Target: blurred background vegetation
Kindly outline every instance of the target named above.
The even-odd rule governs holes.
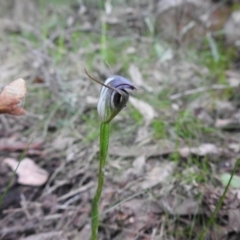
[[[41,142],[41,147],[27,151],[27,155],[50,174],[49,181],[42,187],[23,186],[17,183],[17,176],[1,208],[0,233],[1,239],[43,239],[89,239],[89,213],[97,176],[99,121],[96,108],[100,87],[86,76],[84,69],[102,82],[111,75],[121,75],[131,80],[139,89],[133,93],[128,105],[113,122],[111,128],[110,152],[106,174],[106,187],[101,205],[101,239],[107,240],[128,239],[196,239],[211,213],[240,153],[239,117],[240,49],[240,1],[194,0],[135,0],[131,1],[117,0],[94,1],[74,0],[69,1],[57,0],[0,0],[0,81],[1,87],[20,77],[26,80],[28,92],[25,102],[26,116],[16,118],[9,116],[0,116],[0,133],[4,143],[11,141],[11,148],[2,147],[1,160],[7,157],[19,158],[21,151],[15,147],[17,143]],[[235,178],[237,184],[233,185],[225,204],[236,210],[221,212],[216,220],[217,226],[209,230],[206,239],[238,239],[240,230],[240,215],[237,207],[240,197],[232,198],[239,191],[238,174]],[[3,190],[12,174],[8,168],[2,166],[0,185]]]

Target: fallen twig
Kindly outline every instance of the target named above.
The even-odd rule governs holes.
[[[187,90],[183,92],[171,95],[169,98],[170,100],[174,100],[180,98],[184,96],[186,96],[202,92],[212,90],[218,90],[230,88],[234,87],[235,86],[225,85],[211,85],[213,86],[205,87],[201,87],[194,89]]]

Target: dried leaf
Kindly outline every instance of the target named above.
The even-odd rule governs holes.
[[[146,176],[144,181],[140,184],[143,189],[147,189],[153,187],[158,184],[166,182],[171,176],[173,173],[176,167],[176,163],[172,162],[167,162],[162,164],[160,165],[162,166],[156,166],[149,171]]]
[[[217,119],[215,123],[215,127],[220,128],[224,128],[228,127],[232,124],[232,120],[230,119]]]
[[[145,102],[141,100],[137,99],[133,97],[130,97],[129,100],[133,107],[137,109],[143,117],[145,121],[146,125],[150,124],[151,122],[157,115],[155,111],[152,106]]]
[[[236,112],[231,118],[223,119],[217,119],[215,123],[215,127],[226,129],[239,129],[240,127],[240,111]]]
[[[149,131],[148,127],[144,126],[143,126],[139,128],[137,132],[137,137],[136,135],[135,143],[143,143],[143,142],[145,143],[149,141],[149,140],[153,138],[151,138],[151,133]]]
[[[220,128],[228,127],[232,122],[231,119],[217,119],[215,123],[215,127]]]
[[[25,81],[22,79],[17,79],[9,84],[9,85],[5,87],[0,95],[0,113],[5,113],[13,115],[21,115],[25,114],[25,110],[24,109],[20,107],[21,103],[24,98],[26,94],[26,92]]]
[[[228,146],[229,149],[235,153],[236,153],[240,152],[240,147],[239,143],[230,143]]]
[[[143,172],[146,161],[146,156],[142,155],[138,157],[134,160],[132,166],[133,164],[134,171],[137,175],[142,173]]]
[[[202,4],[204,7],[206,3],[205,2],[200,2],[197,0],[177,0],[179,1],[173,0],[168,0],[164,1],[159,1],[158,9],[157,9],[159,13],[163,13],[163,12],[168,10],[172,8],[176,8],[181,6],[186,3],[186,2],[198,7],[202,5],[199,5],[202,3]],[[204,3],[204,6],[203,4]]]
[[[134,167],[126,169],[126,171],[124,171],[121,177],[116,180],[122,184],[125,184],[136,177],[138,177],[142,175],[145,169],[146,160],[146,156],[144,155],[140,155],[133,161],[132,166]]]
[[[240,84],[240,72],[234,71],[227,71],[226,74],[226,79],[230,86],[234,87],[238,87]]]
[[[131,78],[131,79],[136,86],[141,87],[143,87],[150,92],[152,91],[152,88],[144,83],[144,81],[141,73],[139,69],[136,65],[132,64],[131,64],[129,68],[129,74]]]
[[[227,129],[229,130],[230,129],[239,129],[240,127],[240,119],[237,119],[233,118],[231,119],[217,119],[215,123],[215,127],[224,129],[228,130]]]
[[[34,234],[29,236],[25,238],[21,238],[21,240],[48,240],[53,239],[51,240],[58,239],[66,240],[62,231],[52,231],[54,232],[40,233]]]
[[[90,107],[95,107],[96,108],[98,101],[98,99],[94,97],[90,96],[87,96],[86,99],[86,104]]]
[[[28,158],[24,158],[19,165],[18,169],[17,169],[16,173],[18,176],[18,183],[20,184],[34,186],[40,186],[46,183],[47,180],[49,175],[48,172],[41,168],[33,162],[34,161]],[[9,166],[13,171],[15,171],[18,165],[18,161],[12,158],[6,158],[3,162]]]
[[[143,80],[142,75],[139,70],[139,69],[136,65],[132,64],[131,64],[129,68],[129,74],[131,78],[131,79],[133,82],[134,83],[139,87],[143,86],[144,84]]]
[[[220,149],[213,144],[209,143],[204,143],[206,144],[203,144],[198,147],[194,147],[192,148],[188,147],[184,147],[178,150],[180,155],[185,158],[189,157],[191,155],[189,154],[194,154],[198,156],[202,156],[211,155],[219,154],[220,153]]]
[[[239,208],[235,209],[230,209],[228,215],[229,219],[227,228],[228,230],[228,232],[240,232],[240,212]]]
[[[32,150],[36,150],[40,149],[43,143],[44,142],[38,141],[32,142],[29,146],[29,143],[18,141],[14,139],[10,138],[1,138],[0,141],[0,151],[10,151],[27,150],[25,149]]]
[[[163,211],[167,212],[172,215],[187,215],[200,213],[202,211],[200,208],[199,204],[196,200],[192,199],[179,199],[175,197],[171,196],[167,197],[160,200],[160,206],[165,210]]]
[[[124,146],[120,145],[118,146],[113,146],[109,149],[109,153],[112,155],[122,157],[137,157],[141,155],[145,155],[146,157],[147,158],[151,156],[160,156],[168,154],[173,153],[175,149],[173,143],[167,140],[163,139],[158,141],[158,144],[150,146],[139,147],[137,146]]]

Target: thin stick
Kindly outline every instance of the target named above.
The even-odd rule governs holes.
[[[92,221],[92,225],[91,230],[92,228],[92,233],[91,240],[97,240],[98,233],[99,219],[99,205],[103,187],[104,181],[104,168],[106,163],[106,159],[108,150],[109,138],[109,123],[101,123],[100,130],[100,159],[99,164],[98,183],[97,189],[93,199],[92,206],[92,211],[91,215]]]
[[[195,89],[191,89],[183,92],[172,95],[168,98],[171,100],[174,100],[180,98],[184,96],[186,96],[202,92],[212,90],[218,90],[225,89],[233,87],[234,86],[228,85],[211,85],[213,86],[205,87],[200,87]]]
[[[94,78],[88,73],[86,69],[84,69],[84,70],[86,74],[89,78],[103,86],[108,88],[119,93],[121,96],[122,94],[122,92],[120,90],[109,85],[107,85],[98,80]]]

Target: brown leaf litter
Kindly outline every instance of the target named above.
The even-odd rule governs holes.
[[[158,166],[153,167],[152,169],[145,174],[143,182],[142,181],[140,185],[142,189],[148,189],[153,187],[160,183],[165,184],[170,180],[176,168],[176,163],[172,162],[164,162],[166,163],[162,163]]]
[[[0,95],[0,112],[1,114],[5,113],[6,114],[17,115],[21,115],[25,114],[25,110],[22,108],[21,107],[22,101],[23,101],[26,94],[25,80],[24,82],[24,80],[20,78],[12,82],[7,86],[4,88]]]
[[[235,129],[239,129],[240,127],[240,113],[239,111],[235,113],[230,117],[232,118],[218,119],[217,119],[215,123],[215,127],[225,129],[231,130]]]
[[[199,156],[214,155],[220,155],[222,151],[222,149],[217,147],[216,145],[209,143],[205,143],[197,147],[184,147],[179,149],[178,151],[181,157],[187,158],[188,157],[192,154]]]
[[[2,161],[6,164],[14,171],[15,171],[18,176],[17,182],[20,184],[32,186],[40,186],[46,183],[47,180],[49,175],[48,172],[38,166],[32,159],[26,158],[22,159],[19,164],[19,162],[15,159],[11,158],[7,158]]]
[[[90,128],[94,130],[96,117],[94,108],[97,102],[97,89],[91,87],[82,72],[82,67],[91,59],[93,71],[103,79],[112,74],[128,74],[140,88],[138,97],[131,98],[132,106],[143,116],[143,125],[137,125],[130,114],[114,123],[113,136],[110,143],[109,163],[106,168],[106,179],[103,197],[100,206],[102,211],[99,240],[127,240],[184,239],[187,233],[189,239],[196,237],[214,209],[222,191],[218,177],[219,170],[214,167],[222,160],[228,163],[228,168],[221,168],[221,172],[230,172],[235,163],[230,161],[239,156],[239,136],[236,130],[230,133],[221,129],[238,129],[238,112],[239,104],[229,97],[229,92],[236,97],[240,80],[238,71],[227,72],[227,84],[218,85],[218,79],[205,67],[181,57],[181,46],[176,53],[169,40],[167,44],[161,41],[156,43],[146,33],[159,34],[159,28],[163,28],[171,34],[177,32],[174,42],[180,47],[190,35],[203,24],[208,30],[213,14],[215,20],[216,6],[207,1],[211,6],[207,12],[203,11],[202,4],[194,5],[197,1],[164,1],[135,4],[131,2],[121,7],[108,2],[113,7],[106,21],[108,50],[116,44],[108,39],[126,39],[126,27],[130,35],[130,42],[126,41],[122,50],[125,59],[118,57],[112,61],[111,53],[104,62],[100,53],[103,47],[99,41],[99,23],[105,12],[87,2],[61,6],[46,4],[46,20],[52,26],[46,26],[46,38],[42,43],[41,26],[47,22],[38,21],[34,28],[19,21],[7,28],[3,20],[4,33],[0,37],[0,75],[4,83],[20,75],[28,80],[31,91],[26,102],[28,114],[20,118],[1,115],[0,132],[1,167],[0,172],[0,196],[8,184],[21,154],[29,148],[16,176],[0,208],[0,238],[12,240],[61,239],[65,240],[78,239],[86,240],[90,238],[90,212],[93,193],[97,175],[98,138],[84,139]],[[239,200],[239,189],[230,190],[214,226],[208,231],[207,240],[236,240],[231,235],[237,235],[240,231],[238,204]],[[179,112],[190,110],[195,95],[202,95],[194,105],[193,114],[205,126],[212,128],[216,119],[217,134],[203,131],[201,137],[191,138],[179,137],[174,130]],[[158,117],[168,122],[167,127],[168,139],[155,139],[152,134],[152,121],[158,121]],[[151,105],[151,101],[140,99],[145,94],[157,101],[171,98],[174,111]],[[117,126],[129,130],[126,135],[127,143],[116,141]],[[206,161],[211,168],[203,180],[194,179],[202,175],[203,165]],[[45,135],[42,142],[33,141],[28,147],[29,138],[35,135]],[[152,64],[144,60],[152,56],[151,48],[158,56]],[[189,160],[196,156],[203,160],[195,163]],[[179,161],[171,161],[175,153],[180,155]],[[158,22],[160,14],[169,24]],[[65,21],[64,27],[58,24],[59,16]],[[125,180],[126,184],[122,183],[121,176],[130,172]],[[12,166],[13,172],[3,163],[3,159]],[[214,184],[213,188],[208,188],[202,181]],[[18,133],[18,139],[10,137],[12,133]],[[21,7],[23,0],[18,0],[16,6]],[[183,21],[175,21],[183,13]],[[34,36],[37,44],[31,40],[27,36]],[[196,30],[197,42],[202,39]],[[205,107],[207,95],[212,96]],[[168,27],[180,25],[173,31]],[[24,96],[17,104],[17,108],[23,102]],[[171,3],[173,7],[160,8]],[[75,39],[81,33],[81,42]],[[214,98],[222,98],[219,102],[211,100]],[[13,95],[20,97],[15,88]],[[23,13],[26,8],[21,8],[18,13]],[[141,56],[144,61],[134,61]],[[16,44],[22,44],[21,48],[15,48]],[[52,110],[56,105],[60,106],[56,111]],[[205,85],[205,79],[209,80],[209,85]],[[229,120],[224,123],[217,120]],[[30,16],[34,16],[34,8]],[[28,13],[22,17],[27,19]],[[134,124],[134,132],[130,130]],[[10,36],[8,31],[15,34]],[[22,113],[18,109],[15,113]],[[216,161],[212,162],[212,155]]]
[[[145,102],[142,100],[132,97],[131,98],[130,96],[129,101],[133,106],[135,108],[140,112],[144,119],[146,125],[149,125],[156,116],[157,118],[157,114],[153,107],[149,104]]]
[[[32,150],[39,150],[42,148],[43,142],[41,141],[34,141],[30,143],[28,143],[22,140],[21,139],[17,140],[13,137],[11,139],[11,137],[9,138],[1,138],[0,141],[0,150],[3,151],[19,151],[28,149],[29,151]]]
[[[172,142],[167,140],[162,139],[164,140],[158,140],[158,144],[154,145],[144,146],[143,147],[139,146],[121,146],[117,145],[113,146],[109,149],[109,153],[114,156],[125,157],[136,157],[141,155],[145,155],[147,158],[151,156],[157,156],[166,155],[174,152],[174,146]]]

